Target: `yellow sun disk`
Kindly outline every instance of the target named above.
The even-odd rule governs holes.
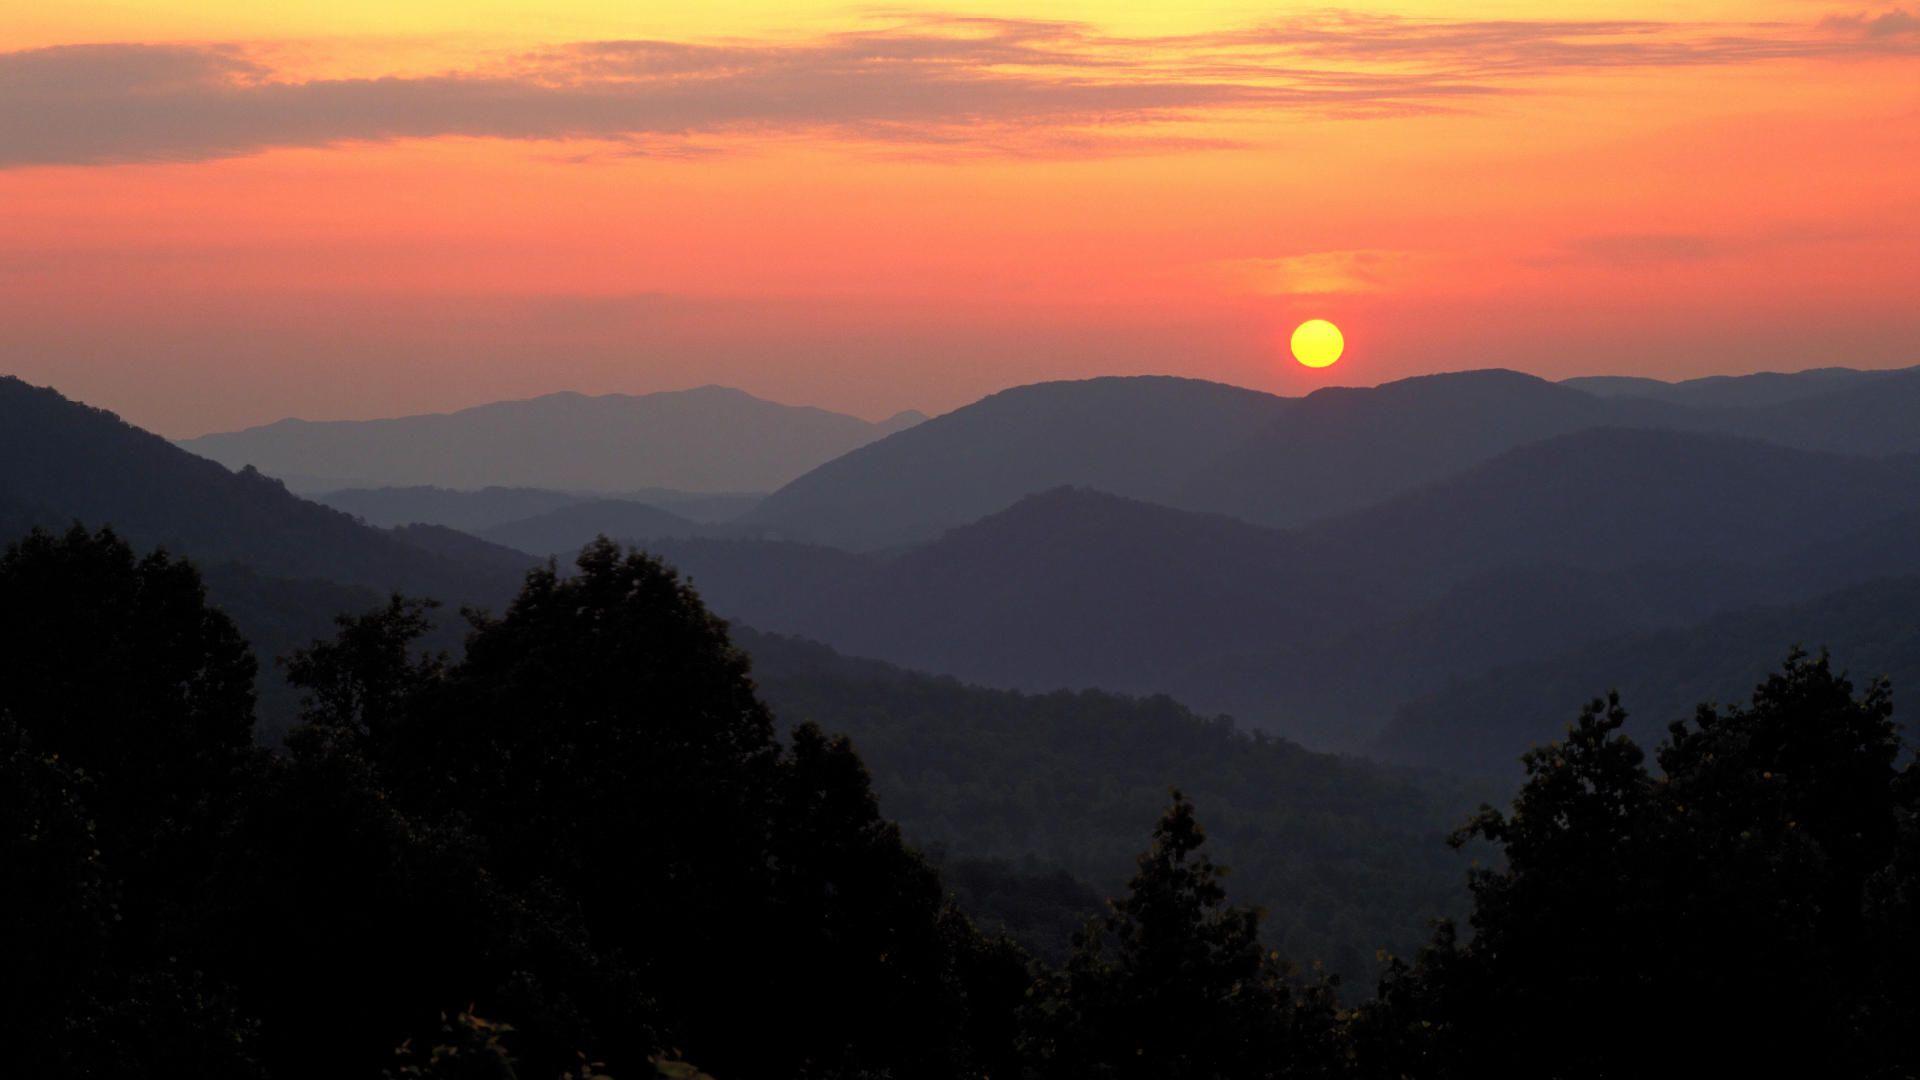
[[[1344,339],[1339,329],[1330,322],[1322,319],[1313,319],[1303,323],[1294,331],[1291,340],[1291,350],[1298,362],[1308,367],[1321,368],[1331,365],[1340,357],[1344,349]]]

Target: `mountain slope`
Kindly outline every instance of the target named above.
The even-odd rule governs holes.
[[[600,501],[596,496],[538,488],[487,487],[470,491],[431,486],[406,487],[352,488],[328,491],[310,496],[314,501],[342,510],[374,526],[389,527],[412,524],[440,525],[476,534],[491,528],[517,522],[584,503]],[[763,496],[749,493],[702,493],[649,488],[621,494],[617,502],[645,504],[695,522],[714,524],[731,521],[756,506]]]
[[[1847,457],[1798,451],[1723,435],[1597,428],[1522,447],[1417,492],[1300,530],[1281,531],[1080,489],[1044,492],[930,543],[888,555],[851,555],[803,545],[663,539],[648,545],[691,573],[718,612],[766,629],[801,634],[854,653],[998,686],[1034,690],[1087,685],[1128,692],[1160,692],[1322,745],[1349,746],[1371,733],[1405,698],[1502,663],[1541,658],[1605,637],[1694,622],[1733,605],[1791,601],[1880,572],[1920,572],[1920,541],[1903,542],[1902,516],[1920,512],[1920,459]]]
[[[111,525],[139,547],[165,546],[207,563],[239,561],[266,575],[325,580],[386,591],[397,589],[475,601],[501,594],[514,583],[509,576],[434,554],[395,535],[360,524],[344,513],[295,497],[277,482],[255,472],[235,473],[122,421],[113,414],[70,401],[54,391],[0,378],[0,503],[10,508],[10,526],[37,524],[61,529],[78,520],[92,527]]]
[[[272,659],[331,631],[333,615],[372,607],[394,592],[439,599],[450,605],[496,606],[510,596],[533,559],[437,526],[388,531],[365,526],[346,514],[299,498],[258,472],[235,473],[98,410],[12,378],[0,378],[0,544],[35,528],[112,527],[140,550],[161,546],[200,564],[212,599],[231,614],[261,655],[261,716],[269,737],[289,719],[295,702]],[[432,644],[449,649],[461,641],[456,619],[446,617]]]
[[[1582,702],[1617,688],[1631,715],[1627,731],[1645,745],[1658,741],[1669,723],[1688,717],[1697,701],[1739,701],[1778,663],[1790,645],[1826,649],[1861,682],[1877,676],[1891,676],[1897,693],[1920,685],[1920,576],[1865,583],[1805,602],[1724,613],[1696,625],[1614,638],[1531,663],[1501,666],[1418,698],[1401,707],[1371,746],[1383,758],[1496,775],[1517,771],[1519,754],[1527,747],[1560,736]]]
[[[1736,376],[1713,376],[1672,382],[1652,378],[1621,376],[1595,376],[1564,379],[1560,384],[1600,396],[1623,396],[1648,398],[1683,405],[1716,408],[1742,408],[1770,406],[1823,395],[1894,373],[1889,371],[1852,369],[1833,367],[1787,373],[1765,372]]]
[[[1724,414],[1722,430],[1800,448],[1852,454],[1920,453],[1920,367],[1883,373],[1868,379],[1849,380],[1833,391],[1796,400]]]
[[[775,404],[734,389],[710,387],[640,396],[560,393],[524,401],[500,402],[450,413],[381,420],[318,422],[290,419],[261,427],[185,440],[183,447],[233,467],[251,464],[267,473],[336,478],[338,486],[436,485],[459,488],[518,486],[613,493],[647,487],[729,492],[769,490],[851,449],[915,424],[920,414],[904,413],[879,424],[824,410]]]
[[[1688,422],[1682,410],[1664,404],[1631,399],[1603,399],[1517,372],[1490,369],[1417,377],[1370,388],[1327,388],[1306,396],[1279,421],[1191,474],[1177,505],[1231,514],[1268,525],[1291,526],[1368,505],[1463,470],[1508,450],[1558,435],[1601,426],[1681,426]]]
[[[1002,392],[824,465],[771,495],[745,521],[794,538],[865,549],[915,542],[1011,505],[1022,497],[1059,486],[1081,486],[1185,509],[1227,514],[1260,524],[1287,527],[1372,503],[1539,438],[1606,424],[1677,426],[1690,422],[1678,407],[1635,399],[1605,399],[1514,372],[1484,371],[1424,377],[1363,389],[1332,388],[1293,400],[1195,380],[1140,378],[1038,384]]]
[[[1892,372],[1833,371],[1728,379],[1704,390],[1641,396],[1602,379],[1557,384],[1509,370],[1466,371],[1418,377],[1367,388],[1327,388],[1300,398],[1282,398],[1214,384],[1159,378],[1048,383],[1008,390],[826,464],[771,495],[746,520],[789,538],[868,549],[920,542],[1052,487],[1082,486],[1189,510],[1220,513],[1275,527],[1293,527],[1352,511],[1448,477],[1514,448],[1560,435],[1604,427],[1654,428],[1759,438],[1798,448],[1863,455],[1920,451],[1920,369]]]
[[[479,531],[479,535],[488,541],[537,555],[568,554],[577,551],[601,534],[629,543],[657,538],[711,535],[724,527],[706,525],[649,505],[622,500],[591,500],[560,507],[528,518],[499,524]]]
[[[1750,439],[1662,430],[1601,428],[1581,431],[1518,448],[1416,492],[1304,529],[1311,559],[1425,591],[1503,566],[1547,562],[1591,569],[1615,569],[1652,562],[1765,561],[1809,544],[1841,538],[1877,520],[1920,506],[1920,457],[1863,457],[1804,451]]]
[[[1119,888],[1132,870],[1140,830],[1150,827],[1172,784],[1193,798],[1207,822],[1212,855],[1232,867],[1235,898],[1267,908],[1267,938],[1289,955],[1315,959],[1364,986],[1380,943],[1405,953],[1424,939],[1428,919],[1457,909],[1465,859],[1446,849],[1442,837],[1488,792],[1309,751],[1291,743],[1237,731],[1229,721],[1198,715],[1167,698],[1137,699],[1097,693],[1021,694],[990,690],[844,656],[814,643],[738,629],[734,640],[751,654],[755,681],[784,724],[809,720],[850,735],[872,773],[882,809],[916,845],[944,847],[961,856],[986,856],[1058,866],[1106,891]]]
[[[477,490],[459,490],[430,486],[350,488],[311,495],[312,500],[339,509],[379,528],[421,523],[440,525],[472,533],[496,525],[533,516],[583,501],[586,497],[559,491],[536,488],[489,487]]]
[[[1172,498],[1183,477],[1283,414],[1291,402],[1269,394],[1197,380],[1166,377],[1133,377],[1036,384],[1003,391],[831,461],[772,494],[743,521],[793,539],[870,549],[917,541],[1006,508],[1023,496],[1063,485],[1080,485],[1140,498]]]

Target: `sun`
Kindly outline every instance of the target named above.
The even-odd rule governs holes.
[[[1323,368],[1332,364],[1340,358],[1344,349],[1344,339],[1339,329],[1332,323],[1323,319],[1313,319],[1305,322],[1295,329],[1291,338],[1291,349],[1294,356],[1302,365],[1314,368]]]

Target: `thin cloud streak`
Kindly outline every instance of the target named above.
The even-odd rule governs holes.
[[[596,41],[512,55],[484,68],[425,76],[302,80],[271,70],[238,45],[84,45],[0,53],[0,166],[207,160],[287,147],[454,136],[528,140],[596,140],[662,152],[662,140],[740,133],[826,134],[922,152],[1081,156],[1222,143],[1216,138],[1115,130],[1178,123],[1217,113],[1372,118],[1452,110],[1556,74],[1590,70],[1748,64],[1780,60],[1920,55],[1912,17],[1896,11],[1805,26],[1598,21],[1429,21],[1334,11],[1232,33],[1127,39],[1068,22],[921,16],[799,44]]]

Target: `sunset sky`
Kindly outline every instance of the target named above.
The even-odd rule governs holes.
[[[1171,372],[1290,393],[1442,370],[1502,365],[1553,377],[1602,372],[1663,375],[1920,363],[1920,7],[1802,0],[1748,3],[1414,2],[1347,8],[1216,2],[1065,2],[1035,20],[1032,5],[954,2],[937,8],[751,3],[127,0],[25,5],[0,20],[0,367],[178,437],[277,419],[401,415],[560,390],[642,392],[712,383],[875,417],[909,407],[939,412],[1017,382],[1112,373]],[[1290,330],[1312,316],[1340,324],[1347,353],[1316,372],[1287,357]]]

